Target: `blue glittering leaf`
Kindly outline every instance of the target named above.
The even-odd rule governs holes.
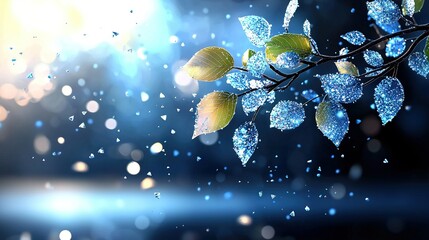
[[[292,101],[279,101],[274,107],[271,112],[270,117],[270,128],[276,128],[282,130],[288,130],[296,128],[304,121],[305,116],[305,112],[302,104]]]
[[[304,22],[303,26],[303,30],[304,34],[305,35],[310,38],[311,36],[311,26],[310,22],[306,19]]]
[[[256,127],[254,123],[250,122],[246,122],[241,125],[235,130],[233,138],[233,148],[236,153],[242,162],[244,167],[248,161],[253,154],[256,149],[258,141],[258,132]]]
[[[262,75],[265,71],[268,65],[265,59],[264,53],[260,51],[255,54],[248,60],[247,67],[252,76],[257,77],[261,77]]]
[[[398,79],[391,77],[387,77],[379,83],[375,89],[374,98],[375,104],[383,125],[384,125],[393,119],[401,108],[404,100],[404,91],[402,85]]]
[[[378,67],[382,65],[383,65],[384,61],[380,53],[377,52],[372,50],[366,50],[364,53],[364,58],[366,62],[367,63],[371,66],[374,67]]]
[[[316,120],[317,126],[322,133],[329,139],[333,142],[336,147],[339,147],[340,144],[348,130],[349,126],[349,121],[347,113],[343,106],[341,104],[329,101],[327,101],[319,104],[316,111]]]
[[[275,91],[272,91],[268,93],[268,96],[266,101],[271,104],[274,103],[275,99],[276,99],[275,95]]]
[[[258,89],[243,96],[242,99],[242,104],[243,110],[245,113],[247,115],[252,112],[256,111],[260,106],[264,104],[268,97],[268,94],[266,90],[262,89]]]
[[[318,76],[322,83],[322,87],[327,95],[329,96],[331,100],[335,102],[348,103],[352,103],[358,100],[363,94],[362,89],[362,85],[359,79],[348,74],[328,74],[324,75]]]
[[[426,78],[428,77],[429,73],[429,61],[428,59],[423,53],[419,52],[415,52],[409,56],[409,59],[408,64],[410,68],[418,74]]]
[[[249,40],[252,44],[258,47],[263,47],[270,37],[270,32],[271,26],[264,18],[257,16],[252,15],[248,16],[240,17],[239,20],[245,33]]]
[[[299,7],[298,0],[290,0],[290,1],[286,9],[284,17],[284,21],[283,26],[285,29],[285,31],[288,31],[289,25],[289,24],[297,9]]]
[[[300,63],[300,58],[298,54],[294,52],[286,52],[277,56],[277,59],[276,64],[279,68],[292,69],[297,67]]]
[[[390,24],[396,22],[400,19],[401,15],[401,13],[399,7],[394,1],[390,0],[374,0],[376,1],[367,2],[368,15],[373,19],[375,20],[377,24]]]
[[[358,31],[350,31],[352,32],[347,32],[346,34],[339,36],[342,38],[347,41],[351,44],[356,45],[362,45],[366,40],[366,38],[363,33],[362,33]]]
[[[246,74],[242,72],[235,72],[233,73],[227,74],[226,77],[227,78],[226,83],[231,85],[234,88],[240,90],[244,90],[249,89],[249,80]]]
[[[307,89],[309,90],[304,90],[301,92],[301,96],[305,98],[307,100],[312,100],[312,102],[316,103],[320,103],[320,98],[319,98],[317,93],[313,90],[311,89]]]
[[[395,58],[399,56],[405,51],[406,47],[405,39],[401,37],[396,37],[389,39],[389,40],[386,45],[386,56],[389,57],[393,57]]]

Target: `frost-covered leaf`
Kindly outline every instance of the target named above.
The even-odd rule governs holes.
[[[259,51],[251,57],[250,58],[247,64],[247,68],[251,74],[252,76],[260,78],[262,76],[266,69],[268,64],[267,63],[265,58],[263,52]]]
[[[372,50],[366,50],[364,53],[364,59],[366,62],[368,64],[373,67],[378,67],[384,64],[384,61],[380,53],[377,52]]]
[[[394,1],[390,0],[374,0],[376,1],[367,2],[368,15],[373,19],[375,20],[377,24],[391,24],[398,21],[401,17],[401,13],[399,7]]]
[[[197,110],[193,136],[192,139],[202,134],[206,134],[214,132],[223,128],[227,126],[235,114],[235,110],[237,101],[237,95],[232,93],[224,92],[212,92],[204,97],[197,106]]]
[[[401,26],[397,20],[396,22],[395,22],[388,24],[383,24],[377,23],[378,26],[384,31],[391,34],[391,33],[395,33],[401,30]]]
[[[311,26],[310,22],[306,19],[304,22],[303,26],[303,30],[304,34],[305,35],[310,38],[311,36]]]
[[[244,90],[249,89],[249,80],[246,73],[241,72],[233,72],[235,73],[230,73],[226,75],[226,83],[231,85],[234,88],[240,90]]]
[[[331,100],[335,102],[348,103],[352,103],[358,100],[363,94],[362,89],[362,85],[359,79],[351,75],[347,74],[327,74],[325,75],[318,76],[322,83],[322,87],[327,95],[329,96]]]
[[[294,14],[299,6],[298,0],[290,0],[290,1],[286,9],[284,17],[284,21],[283,26],[285,29],[285,31],[288,31],[289,25],[291,20],[294,15]]]
[[[340,62],[335,62],[335,64],[337,68],[339,73],[344,74],[348,74],[353,76],[357,76],[359,75],[359,71],[358,69],[353,63],[345,61],[338,61]]]
[[[322,133],[329,139],[333,142],[336,147],[339,147],[340,144],[348,130],[349,126],[349,121],[347,113],[343,106],[339,103],[331,102],[332,101],[327,101],[319,104],[316,111],[316,120],[317,126]]]
[[[408,16],[413,16],[415,12],[415,0],[403,0],[402,3],[402,11],[403,15]]]
[[[305,99],[310,101],[311,99],[312,101],[312,102],[316,103],[320,103],[320,98],[319,98],[317,93],[313,90],[311,89],[307,89],[309,90],[304,90],[301,92],[301,96],[305,98]]]
[[[276,128],[282,130],[288,130],[296,128],[304,121],[305,116],[305,112],[302,104],[292,101],[280,101],[275,105],[270,114],[270,128]]]
[[[245,68],[247,65],[248,60],[256,53],[256,52],[250,49],[248,49],[243,53],[242,60],[242,64]]]
[[[310,39],[305,35],[295,34],[285,33],[287,34],[282,34],[274,36],[267,42],[265,51],[267,59],[272,62],[276,62],[278,55],[287,52],[294,52],[298,54],[302,58],[306,57],[312,53],[312,48],[310,43]]]
[[[426,78],[428,77],[429,73],[429,58],[424,55],[423,53],[419,52],[415,52],[409,56],[409,59],[408,64],[410,68],[418,74]]]
[[[358,31],[350,31],[352,32],[347,32],[347,33],[340,36],[342,38],[351,44],[356,45],[362,45],[366,40],[366,38],[364,34]]]
[[[266,90],[262,89],[258,89],[243,96],[242,99],[242,104],[243,110],[247,116],[250,112],[255,112],[258,108],[259,107],[264,104],[268,97],[268,94]]]
[[[256,127],[254,123],[250,122],[246,122],[239,126],[235,131],[233,137],[233,148],[236,153],[242,162],[244,167],[248,161],[251,157],[256,149],[258,141],[258,132]]]
[[[391,77],[387,77],[379,83],[375,89],[374,98],[375,104],[383,125],[384,125],[393,119],[401,108],[404,100],[404,91],[402,85],[398,79]]]
[[[258,47],[263,47],[270,37],[270,32],[271,26],[264,18],[257,16],[252,15],[248,16],[240,17],[239,20],[245,33],[249,40],[252,44]]]
[[[268,93],[268,96],[266,101],[271,104],[274,103],[276,97],[275,96],[275,91],[271,91],[272,92]]]
[[[300,63],[300,58],[298,54],[294,52],[286,52],[277,56],[276,63],[276,65],[280,68],[293,69],[297,67]]]
[[[266,85],[265,84],[263,81],[259,80],[257,80],[253,79],[249,81],[249,85],[250,89],[257,89],[262,88]]]
[[[197,52],[186,64],[183,68],[188,74],[191,78],[202,81],[213,81],[218,79],[222,77],[233,68],[234,64],[234,60],[228,51],[222,48],[216,47],[206,47]]]
[[[389,39],[389,40],[386,45],[386,56],[389,57],[393,57],[395,58],[399,56],[405,51],[406,47],[405,39],[401,37],[396,37]]]

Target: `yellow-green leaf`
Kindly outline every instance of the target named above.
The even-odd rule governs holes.
[[[415,11],[416,13],[421,11],[425,2],[425,0],[415,0]]]
[[[251,50],[252,49],[247,49],[244,53],[242,57],[242,64],[245,68],[247,65],[247,63],[250,58],[255,54],[255,51]]]
[[[424,52],[427,58],[429,59],[429,36],[426,40],[425,49],[424,47]]]
[[[294,52],[298,54],[302,58],[306,57],[311,54],[312,47],[311,49],[310,39],[306,35],[297,34],[285,33],[287,34],[282,34],[274,36],[266,43],[266,56],[268,60],[272,62],[276,62],[277,56],[285,52]]]
[[[335,62],[335,64],[339,72],[339,73],[344,74],[348,74],[353,76],[357,76],[359,75],[359,71],[358,69],[353,63],[345,61],[341,61],[343,62]]]
[[[237,102],[237,95],[232,93],[226,92],[212,92],[204,97],[200,102],[197,107],[197,112],[194,129],[193,138],[194,138],[202,134],[206,134],[214,132],[223,128],[227,126],[235,114],[235,110]]]
[[[197,52],[186,64],[183,68],[188,74],[191,78],[202,81],[208,81],[210,82],[218,79],[222,77],[233,68],[234,64],[234,60],[230,53],[226,50],[222,48],[216,47],[207,47]]]

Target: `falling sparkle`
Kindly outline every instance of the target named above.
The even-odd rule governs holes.
[[[405,50],[406,46],[405,39],[401,37],[394,37],[389,40],[386,45],[386,56],[389,57],[395,57],[395,58],[401,55]]]
[[[296,128],[304,121],[305,116],[305,112],[302,104],[292,101],[279,101],[274,107],[271,112],[270,117],[270,128],[276,128],[282,130],[288,130]]]
[[[286,52],[277,56],[276,61],[276,65],[280,68],[292,69],[298,66],[300,62],[300,58],[298,54],[294,52]]]
[[[418,74],[426,78],[428,77],[429,73],[429,61],[427,57],[421,52],[416,52],[412,54],[411,54],[409,58],[408,64],[410,68]]]
[[[373,19],[375,20],[378,25],[381,24],[391,24],[398,21],[401,17],[401,13],[399,7],[396,3],[391,0],[376,0],[371,2],[367,2],[368,15]]]
[[[227,78],[226,83],[231,85],[234,88],[238,90],[245,90],[249,88],[249,82],[248,78],[246,74],[241,72],[236,72],[228,74],[227,73],[226,78]]]
[[[366,62],[367,63],[371,66],[374,67],[378,67],[382,65],[383,65],[384,61],[380,53],[377,52],[372,50],[366,50],[364,53],[364,58]]]
[[[242,162],[244,167],[248,161],[253,154],[256,148],[258,141],[258,132],[254,123],[250,122],[246,122],[241,125],[235,130],[233,138],[233,148],[236,153]]]
[[[284,19],[283,27],[285,28],[285,31],[288,31],[290,22],[296,11],[299,6],[298,0],[291,0],[288,5],[285,12]]]
[[[270,37],[270,32],[271,26],[264,18],[257,16],[252,15],[248,16],[240,17],[239,20],[245,33],[249,40],[252,44],[258,47],[263,47]]]
[[[347,41],[351,44],[356,45],[362,45],[366,40],[366,38],[363,33],[362,33],[358,31],[352,31],[340,36],[342,38]]]
[[[261,77],[262,75],[265,71],[267,67],[267,65],[264,54],[263,52],[259,51],[251,57],[248,61],[247,66],[252,76],[257,77]]]
[[[379,83],[375,89],[374,98],[375,104],[383,125],[384,125],[393,119],[401,108],[404,100],[404,91],[402,85],[398,79],[391,77],[387,77]]]
[[[322,83],[322,87],[331,100],[335,102],[348,103],[352,103],[358,100],[363,94],[362,89],[362,85],[359,80],[359,79],[352,76],[348,74],[328,74],[319,76]]]
[[[320,103],[316,111],[316,120],[317,126],[324,135],[333,142],[336,147],[339,147],[340,144],[348,130],[349,126],[349,121],[347,113],[343,106],[341,104],[329,101]]]
[[[267,92],[263,89],[259,89],[247,94],[242,97],[242,104],[243,110],[246,114],[247,115],[252,112],[256,111],[260,106],[264,104],[268,97],[268,96]]]

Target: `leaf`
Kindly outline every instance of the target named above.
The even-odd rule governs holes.
[[[348,130],[349,126],[349,121],[347,113],[343,106],[341,104],[329,101],[327,101],[319,104],[316,111],[316,120],[317,126],[322,133],[329,139],[333,142],[336,147],[339,147],[340,144]]]
[[[241,125],[235,130],[233,138],[233,148],[236,153],[242,162],[244,167],[248,161],[253,154],[256,149],[258,141],[258,132],[254,123],[252,122],[246,122]]]
[[[298,54],[302,58],[306,57],[312,53],[312,48],[310,43],[310,39],[307,36],[299,34],[293,34],[288,33],[284,34],[277,35],[272,37],[269,42],[266,43],[266,51],[265,49],[267,59],[272,62],[276,62],[277,56],[285,52],[294,52]]]
[[[403,15],[412,17],[414,15],[415,11],[415,0],[403,0],[402,3],[402,11]]]
[[[216,47],[206,47],[197,52],[185,65],[183,68],[188,74],[191,78],[202,81],[206,81],[210,82],[218,79],[222,77],[233,68],[234,64],[234,60],[228,51],[222,48]]]
[[[398,79],[391,77],[387,77],[379,83],[375,89],[374,98],[375,104],[383,125],[384,125],[393,119],[401,108],[404,100],[404,91],[402,85]]]
[[[226,83],[231,85],[234,88],[240,90],[245,90],[249,88],[249,80],[246,74],[242,72],[233,72],[235,73],[230,73],[226,75]]]
[[[421,11],[424,5],[425,1],[426,0],[415,0],[415,13],[417,13]]]
[[[366,38],[364,34],[358,31],[350,31],[352,32],[347,32],[347,33],[340,36],[342,38],[348,42],[353,45],[362,45],[366,40]]]
[[[290,0],[290,1],[286,9],[284,17],[284,21],[283,26],[285,29],[285,31],[288,31],[290,22],[296,11],[299,6],[298,0]]]
[[[429,59],[426,55],[421,52],[414,52],[416,53],[412,53],[409,57],[408,64],[410,68],[418,74],[426,78],[429,74]]]
[[[358,69],[353,63],[345,61],[340,61],[342,62],[335,62],[335,64],[339,72],[339,73],[344,74],[348,74],[353,76],[357,76],[359,75],[359,71]]]
[[[255,51],[251,50],[252,49],[247,49],[244,53],[242,57],[242,64],[245,68],[247,65],[247,63],[250,58],[255,54]]]
[[[406,47],[406,43],[404,38],[400,37],[396,37],[389,39],[388,43],[387,41],[385,52],[386,50],[386,56],[389,57],[394,57],[394,58],[398,57],[405,51]]]
[[[303,30],[304,34],[305,35],[310,38],[311,36],[311,23],[306,19],[304,22],[303,26]]]
[[[401,17],[401,13],[399,7],[394,1],[390,0],[374,0],[376,1],[367,2],[368,15],[373,19],[376,21],[377,25],[386,24],[391,24],[398,21]]]
[[[270,114],[270,127],[273,128],[273,127],[282,130],[288,130],[296,128],[304,121],[305,116],[305,112],[302,104],[292,101],[280,101],[275,105]]]
[[[201,134],[205,134],[214,132],[223,128],[227,126],[235,114],[235,110],[237,102],[237,95],[232,93],[224,92],[212,92],[204,97],[197,106],[197,110],[193,136],[193,139]]]
[[[260,78],[263,74],[265,71],[267,67],[267,63],[263,53],[262,51],[259,51],[251,57],[248,62],[247,67],[252,76]]]
[[[384,64],[384,61],[380,53],[377,52],[372,50],[366,50],[364,53],[364,59],[366,62],[368,64],[373,67],[378,67]]]
[[[363,94],[362,89],[362,85],[359,79],[351,75],[347,74],[325,74],[327,75],[318,76],[322,83],[322,87],[327,95],[329,96],[331,100],[335,102],[348,103],[352,103],[358,100]]]
[[[424,47],[424,52],[427,58],[429,59],[429,36],[426,40],[425,49]]]
[[[245,33],[245,34],[249,40],[252,44],[258,47],[262,47],[266,45],[264,44],[269,40],[270,34],[271,26],[264,18],[257,16],[252,15],[248,16],[240,17],[239,20]]]
[[[242,104],[243,110],[247,116],[250,112],[255,112],[258,108],[264,104],[268,97],[268,94],[266,90],[262,89],[259,89],[244,95],[242,98]]]

